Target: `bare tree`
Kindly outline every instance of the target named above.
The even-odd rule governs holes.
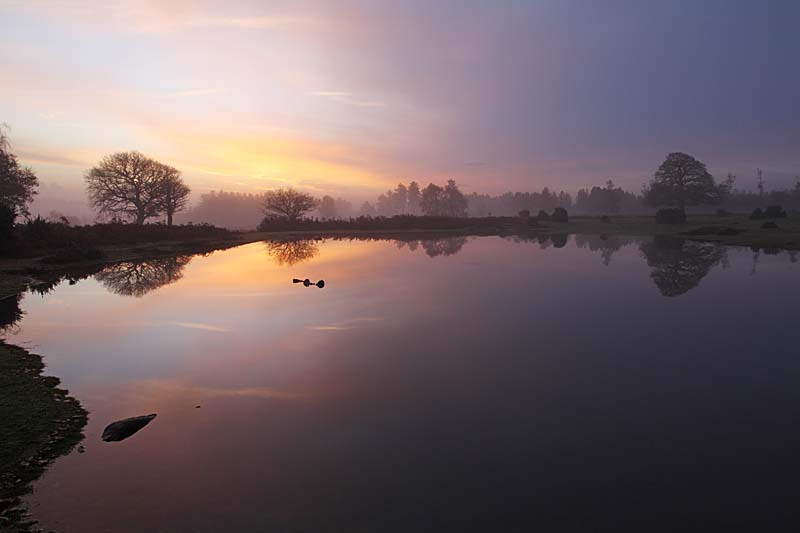
[[[142,224],[149,218],[157,216],[163,204],[165,166],[136,151],[114,153],[102,159],[97,166],[89,170],[85,177],[90,203],[101,214],[129,217],[138,224]]]
[[[284,218],[291,222],[295,222],[306,213],[314,209],[317,205],[317,200],[311,195],[297,191],[291,188],[268,191],[265,195],[264,206],[264,211],[267,216],[276,216]]]
[[[182,210],[187,206],[191,190],[182,180],[180,171],[172,167],[158,163],[161,173],[161,198],[157,208],[166,214],[167,220],[167,225],[171,226],[173,222],[173,215]]]

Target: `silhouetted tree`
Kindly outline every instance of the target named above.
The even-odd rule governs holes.
[[[100,214],[131,218],[138,224],[142,224],[149,218],[157,216],[164,207],[165,181],[177,171],[135,151],[119,152],[105,157],[94,167],[88,171],[85,177],[90,203]]]
[[[399,183],[392,195],[391,200],[394,214],[404,214],[407,212],[408,190],[404,184]]]
[[[447,216],[458,217],[463,217],[467,216],[467,200],[456,184],[455,180],[449,180],[443,190],[443,200],[445,208],[445,213]]]
[[[29,167],[20,165],[15,155],[10,152],[10,145],[5,132],[4,126],[0,124],[0,203],[9,207],[15,218],[19,215],[26,216],[30,215],[28,207],[37,191],[39,183],[37,177]]]
[[[183,210],[187,207],[191,190],[182,180],[180,171],[172,167],[165,165],[160,165],[162,174],[161,181],[161,192],[157,207],[159,211],[165,213],[167,225],[172,227],[174,214]]]
[[[412,181],[409,185],[407,191],[407,211],[409,214],[416,215],[420,214],[420,206],[421,196],[419,184],[415,181]]]
[[[306,213],[312,210],[317,206],[317,202],[315,198],[309,194],[297,191],[291,188],[268,191],[264,196],[264,207],[265,214],[285,218],[291,222],[296,221]]]
[[[423,189],[421,199],[421,209],[423,214],[431,216],[441,216],[445,214],[445,208],[443,195],[444,189],[439,186],[431,183]]]
[[[292,266],[311,259],[317,255],[319,251],[316,243],[312,240],[293,240],[289,241],[266,241],[265,243],[268,254],[272,257],[279,266]]]
[[[642,243],[640,249],[651,269],[651,278],[658,288],[662,295],[669,297],[679,296],[696,287],[702,279],[707,275],[711,268],[726,259],[726,254],[724,248],[715,244],[688,241],[674,236],[658,235],[653,240]]]
[[[656,172],[653,181],[642,189],[645,203],[652,206],[671,205],[677,205],[682,211],[688,205],[713,204],[720,201],[724,192],[724,186],[716,184],[713,177],[707,170],[704,164],[688,154],[678,152],[669,154]]]
[[[336,203],[333,197],[326,195],[322,197],[319,205],[318,210],[320,218],[325,219],[335,219],[337,216],[337,212]]]
[[[110,291],[116,294],[136,297],[140,297],[162,286],[176,282],[182,277],[184,268],[191,260],[193,256],[175,256],[134,262],[124,262],[111,265],[96,274],[95,278]]]

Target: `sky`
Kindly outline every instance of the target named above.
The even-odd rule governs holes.
[[[0,0],[0,122],[7,123],[14,152],[37,172],[42,183],[40,205],[60,204],[68,213],[86,207],[82,174],[106,154],[135,149],[180,169],[195,195],[214,189],[254,192],[285,186],[354,199],[369,199],[402,181],[438,182],[454,178],[466,192],[501,193],[508,190],[564,189],[571,192],[609,180],[637,192],[669,152],[684,151],[704,161],[719,179],[733,171],[739,188],[754,188],[756,167],[763,168],[767,188],[790,187],[800,174],[800,30],[800,3],[792,0],[594,1],[561,0],[247,1]]]

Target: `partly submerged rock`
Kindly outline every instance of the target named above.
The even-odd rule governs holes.
[[[105,428],[101,437],[103,441],[110,442],[123,440],[131,436],[140,430],[156,417],[155,413],[147,415],[129,418],[113,422]]]

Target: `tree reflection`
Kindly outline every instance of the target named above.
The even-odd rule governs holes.
[[[467,237],[452,237],[450,238],[446,238],[426,240],[421,241],[422,248],[429,257],[446,256],[450,256],[459,253],[467,241]]]
[[[589,235],[575,234],[575,243],[578,248],[587,248],[593,252],[599,251],[602,262],[605,266],[609,266],[613,255],[624,247],[632,243],[634,239],[616,236],[599,235]]]
[[[22,294],[18,294],[13,296],[0,299],[0,339],[4,338],[8,332],[14,332],[16,325],[23,316],[23,312],[20,306],[20,303],[22,299]]]
[[[727,259],[725,249],[719,245],[685,240],[680,238],[669,236],[656,236],[653,240],[642,243],[640,249],[651,269],[651,277],[662,295],[669,297],[679,296],[696,287],[699,283],[709,272],[711,268]]]
[[[175,256],[136,262],[125,262],[112,265],[95,274],[95,278],[102,283],[105,288],[114,293],[127,296],[140,297],[160,287],[176,282],[182,277],[184,268],[191,260],[192,256]]]
[[[292,266],[311,259],[318,255],[319,251],[318,247],[315,241],[311,240],[292,240],[288,241],[266,241],[265,243],[267,252],[279,266]]]

